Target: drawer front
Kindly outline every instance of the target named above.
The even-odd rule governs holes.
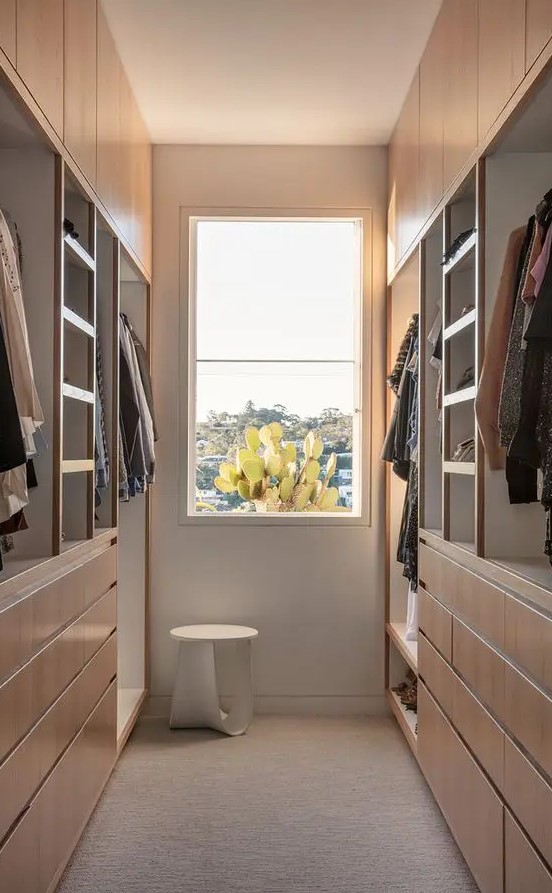
[[[510,665],[506,664],[505,671],[505,710],[504,721],[513,735],[548,775],[552,776],[552,701],[526,677]]]
[[[477,575],[422,543],[420,547],[420,580],[426,590],[457,615],[464,618],[471,626],[494,643],[502,650],[504,642],[504,605],[505,595],[501,590]]]
[[[12,606],[0,611],[0,680],[12,673],[19,666],[30,659],[56,632],[80,614],[116,583],[116,546],[112,546],[64,575],[38,588],[29,596]]]
[[[510,596],[505,597],[505,653],[512,658],[514,662],[524,668],[539,684],[552,693],[552,620],[544,615]]]
[[[454,674],[449,666],[428,641],[422,633],[418,639],[418,667],[419,675],[446,715],[452,718],[454,682]]]
[[[459,677],[455,675],[452,715],[453,724],[470,748],[481,765],[500,791],[504,790],[504,732],[491,716],[467,688]]]
[[[505,742],[505,799],[513,813],[548,863],[552,865],[552,824],[549,819],[552,814],[552,790],[547,783],[507,736]]]
[[[504,715],[504,669],[505,663],[502,657],[460,621],[455,617],[453,621],[453,666],[473,691],[477,698],[487,705],[501,719]]]
[[[418,613],[419,627],[430,641],[443,655],[450,662],[452,654],[452,614],[432,596],[419,586],[418,593]]]
[[[85,661],[89,660],[116,627],[117,621],[117,611],[116,588],[114,587],[87,612],[84,630],[84,650]]]
[[[112,683],[79,734],[63,756],[0,851],[0,890],[22,893],[46,893],[50,888],[59,869],[63,867],[71,852],[76,837],[82,830],[97,797],[115,760],[116,750],[116,683]]]
[[[116,637],[112,636],[73,682],[0,767],[0,840],[4,837],[10,827],[25,807],[60,755],[80,729],[116,674],[117,662]]]
[[[92,655],[92,642],[99,642],[97,616],[113,610],[114,592],[110,592],[52,641],[0,687],[0,760],[22,738],[78,673],[85,663],[85,654]],[[87,635],[89,648],[84,648]],[[111,624],[102,623],[103,630]]]
[[[421,681],[418,693],[418,715],[419,719],[418,758],[427,779],[482,893],[503,893],[503,806],[489,783]]]
[[[510,813],[506,809],[505,814],[505,893],[552,893],[552,876],[542,860],[528,839]]]

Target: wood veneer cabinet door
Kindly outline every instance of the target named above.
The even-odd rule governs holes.
[[[14,66],[16,63],[16,0],[0,0],[0,47]]]
[[[527,0],[526,11],[526,68],[528,71],[547,44],[552,38],[552,3],[548,0]]]
[[[505,815],[505,893],[548,893],[552,893],[552,876],[526,836],[513,817],[506,810]]]
[[[98,38],[97,73],[97,193],[114,220],[119,220],[121,200],[121,191],[119,176],[121,159],[120,142],[120,62],[115,43],[105,17],[101,3],[99,3],[97,24]]]
[[[64,116],[63,112],[64,102],[63,92],[64,82],[64,0],[17,0],[17,70],[56,132],[63,138]]]
[[[97,43],[96,0],[65,0],[65,17],[64,24],[65,46],[64,87],[65,94],[64,113],[64,143],[92,185],[96,185],[96,106],[97,84]]]
[[[478,23],[477,0],[445,0],[443,11],[446,33],[446,54],[445,81],[446,87],[444,125],[444,187],[446,191],[476,148],[478,137]]]
[[[403,257],[410,246],[414,241],[421,227],[419,200],[420,125],[420,88],[419,73],[416,73],[405,101],[398,124],[397,137],[398,164],[396,184],[396,218],[399,258]]]
[[[425,223],[443,196],[444,188],[444,118],[446,97],[444,72],[447,64],[446,49],[446,20],[442,10],[437,18],[420,64],[420,166],[419,199],[421,223]]]
[[[479,126],[479,139],[482,140],[520,83],[525,73],[525,0],[479,0],[479,100],[478,104]]]

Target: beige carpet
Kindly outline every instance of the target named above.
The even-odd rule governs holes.
[[[474,893],[477,889],[396,724],[390,719],[344,719],[257,717],[246,736],[232,739],[204,731],[169,732],[166,722],[144,719],[133,735],[61,883],[58,893],[373,893]]]

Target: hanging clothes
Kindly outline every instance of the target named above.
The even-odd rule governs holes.
[[[145,492],[148,486],[154,482],[155,474],[155,448],[156,432],[153,419],[153,398],[147,356],[126,315],[121,313],[120,325],[120,462],[122,457],[124,468],[119,474],[119,496],[124,501],[140,492]],[[143,352],[142,361],[138,356]]]
[[[22,292],[20,270],[20,256],[15,246],[12,234],[4,213],[0,210],[0,317],[6,354],[24,447],[24,456],[35,455],[34,434],[45,421],[35,385]],[[0,474],[0,522],[6,521],[19,512],[28,504],[27,468],[25,461]]]

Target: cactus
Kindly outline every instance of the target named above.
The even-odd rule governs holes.
[[[292,444],[282,444],[283,430],[279,422],[272,422],[259,430],[251,425],[244,433],[246,447],[237,447],[235,464],[229,461],[221,463],[218,476],[213,483],[223,493],[236,493],[246,502],[253,502],[257,511],[272,512],[334,512],[347,510],[337,506],[339,495],[338,488],[328,486],[337,466],[337,457],[334,452],[329,457],[323,478],[320,461],[323,451],[323,441],[312,431],[308,432],[304,442],[304,460],[298,461],[296,447]]]

